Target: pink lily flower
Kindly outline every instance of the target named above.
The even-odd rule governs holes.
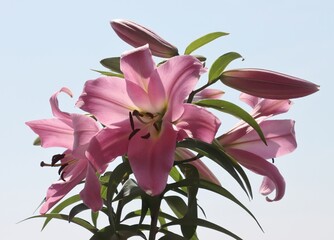
[[[267,201],[278,201],[284,196],[285,190],[285,182],[283,177],[280,173],[276,166],[267,160],[282,156],[295,150],[297,146],[294,129],[294,120],[266,120],[271,116],[288,111],[291,103],[289,100],[277,100],[261,99],[246,94],[242,94],[242,99],[254,107],[252,115],[258,122],[263,132],[267,142],[267,147],[262,141],[254,129],[243,123],[238,124],[235,128],[218,138],[219,143],[223,146],[224,150],[242,165],[252,171],[265,177],[259,191],[265,196],[276,190],[276,195],[274,199],[269,199],[267,196]]]
[[[111,26],[118,36],[127,43],[136,48],[144,45],[149,43],[149,47],[153,55],[158,57],[169,58],[178,55],[178,49],[174,46],[168,42],[152,31],[136,23],[126,20],[122,20],[118,19],[111,22]]]
[[[146,45],[122,55],[120,64],[125,79],[114,77],[103,77],[86,82],[83,93],[77,104],[80,108],[96,116],[99,121],[107,127],[94,137],[88,149],[89,156],[97,170],[116,157],[127,153],[130,164],[140,187],[147,193],[154,196],[160,194],[165,188],[168,176],[174,161],[174,154],[177,142],[187,137],[196,138],[206,142],[212,141],[220,125],[219,119],[205,109],[191,104],[184,103],[184,99],[188,96],[197,83],[199,76],[203,71],[202,64],[195,58],[191,56],[177,56],[156,67],[149,49]]]
[[[84,189],[80,193],[81,198],[86,205],[94,211],[100,210],[102,206],[102,200],[100,194],[100,184],[96,174],[96,170],[90,163],[85,154],[87,148],[90,140],[100,129],[96,121],[90,117],[79,114],[70,114],[59,110],[57,96],[61,91],[72,97],[71,91],[67,88],[63,88],[51,96],[50,102],[54,118],[42,120],[29,121],[25,123],[41,138],[41,147],[63,147],[67,149],[64,152],[53,156],[51,164],[41,162],[41,167],[50,166],[52,167],[59,166],[60,179],[51,185],[47,191],[46,200],[40,209],[40,213],[44,214],[58,202],[77,185],[86,178]]]
[[[200,178],[204,180],[208,181],[220,186],[221,185],[219,181],[212,171],[199,159],[196,159],[189,162],[188,163],[195,167],[198,171]],[[189,150],[185,148],[177,148],[175,152],[175,159],[176,161],[180,161],[190,159],[192,159],[196,157],[194,153],[193,153]]]
[[[319,86],[315,84],[305,80],[280,73],[267,70],[257,69],[237,69],[223,72],[220,78],[223,83],[228,86],[238,90],[245,93],[259,97],[271,99],[287,99],[303,97],[314,93],[319,90]]]

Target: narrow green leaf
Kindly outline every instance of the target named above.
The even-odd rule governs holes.
[[[76,224],[84,228],[93,233],[95,233],[99,230],[85,220],[77,217],[74,217],[71,222]],[[39,215],[30,217],[26,219],[25,220],[37,218],[57,219],[68,221],[69,217],[68,215],[55,213],[48,213],[50,214]]]
[[[204,99],[206,100],[201,100],[195,103],[197,105],[204,107],[209,107],[232,115],[244,121],[252,127],[253,127],[260,137],[262,141],[266,144],[266,140],[262,131],[260,127],[254,118],[248,113],[244,110],[238,106],[230,102],[218,99]]]
[[[95,211],[91,211],[91,216],[92,222],[95,228],[96,226],[97,228],[97,220],[99,216],[99,211],[93,212]]]
[[[178,218],[182,218],[184,217],[186,213],[188,208],[186,204],[182,198],[178,196],[166,196],[162,199],[164,199],[173,212],[177,217]]]
[[[211,83],[217,81],[222,73],[228,65],[228,64],[234,60],[243,57],[238,53],[234,52],[231,52],[224,54],[217,59],[215,61],[211,66],[208,76],[208,82]]]
[[[71,222],[74,217],[81,212],[89,209],[84,203],[80,203],[82,204],[79,204],[74,207],[70,210],[69,217],[68,221]]]
[[[119,73],[112,72],[106,71],[104,71],[92,69],[91,70],[99,73],[106,76],[111,76],[115,77],[124,78],[124,75]]]
[[[184,54],[187,55],[188,55],[197,49],[218,38],[223,36],[228,35],[228,33],[222,32],[213,32],[208,34],[207,34],[197,39],[192,42],[187,46],[185,51]]]
[[[111,58],[106,58],[101,60],[100,63],[105,67],[109,69],[114,72],[122,74],[122,72],[120,68],[120,57],[109,57]]]
[[[191,139],[187,139],[177,144],[178,147],[183,147],[191,149],[211,159],[226,170],[239,184],[248,196],[248,191],[245,187],[243,182],[231,162],[232,161],[230,157],[218,147],[214,144],[210,144],[199,140]]]
[[[77,194],[73,196],[72,196],[65,200],[59,203],[50,213],[51,214],[55,214],[60,212],[65,208],[72,204],[77,202],[81,200],[80,196],[81,195]],[[46,219],[42,227],[42,231],[46,226],[49,222],[50,222],[52,218],[46,218]]]
[[[232,194],[227,190],[221,186],[215,184],[205,180],[200,179],[199,186],[199,188],[205,189],[219,194],[232,201],[238,205],[246,211],[256,222],[262,231],[264,231],[263,230],[260,224],[253,214]]]
[[[135,199],[139,197],[144,193],[138,185],[133,179],[128,179],[124,184],[118,195],[112,200],[115,201],[123,200],[123,203],[126,203]]]

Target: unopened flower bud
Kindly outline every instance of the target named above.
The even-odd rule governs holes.
[[[126,20],[113,20],[111,23],[112,28],[116,33],[122,40],[136,48],[144,45],[149,43],[149,48],[152,53],[152,55],[165,58],[169,58],[178,55],[178,49],[174,46],[163,39],[152,31],[140,25],[130,21]]]
[[[303,97],[314,93],[319,90],[319,86],[311,82],[305,80],[280,73],[275,72],[267,70],[257,69],[238,69],[226,71],[221,75],[220,80],[226,85],[240,91],[254,96],[271,99],[287,99]]]

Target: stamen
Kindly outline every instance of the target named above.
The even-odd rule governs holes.
[[[133,117],[131,112],[129,112],[129,116],[131,128],[134,132],[134,124]]]
[[[148,112],[144,113],[152,119],[154,118],[154,115],[152,113]]]
[[[146,139],[148,139],[150,137],[150,133],[145,134],[147,135],[141,136],[141,138]]]
[[[60,176],[61,180],[62,179],[65,183],[66,181],[64,177],[64,173],[66,172],[63,172]]]
[[[157,123],[155,121],[153,125],[157,132],[158,131],[159,133],[159,127]]]
[[[142,117],[145,116],[137,110],[134,110],[133,113],[134,116],[139,117],[137,116]]]
[[[274,164],[275,163],[275,159],[273,157],[272,159],[272,163]]]
[[[58,170],[58,174],[60,175],[62,171],[63,171],[66,166],[68,166],[68,163],[65,164],[60,166],[60,168]]]
[[[140,131],[140,129],[134,129],[132,133],[130,134],[128,139],[130,140],[134,135]]]
[[[52,157],[51,165],[53,166],[59,161],[65,157],[65,154],[57,154]]]
[[[41,167],[47,167],[45,166],[50,167],[57,167],[62,165],[60,164],[51,164],[45,163],[43,160],[40,164]]]

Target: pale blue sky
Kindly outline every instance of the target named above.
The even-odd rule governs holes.
[[[232,34],[219,40],[196,52],[207,56],[209,64],[221,54],[230,51],[238,51],[246,61],[235,61],[229,68],[253,67],[271,69],[313,81],[321,86],[321,91],[307,98],[295,100],[292,110],[281,118],[295,118],[298,149],[293,153],[275,161],[287,181],[286,197],[278,203],[267,203],[257,191],[262,178],[249,172],[255,196],[250,202],[232,179],[228,177],[220,170],[215,170],[223,183],[254,213],[263,226],[265,235],[259,230],[253,220],[240,209],[217,196],[202,192],[198,199],[206,211],[208,219],[230,229],[245,239],[263,240],[300,239],[306,240],[321,239],[331,239],[333,235],[334,209],[333,175],[334,133],[332,125],[334,112],[331,104],[334,86],[333,74],[334,6],[331,0],[308,1],[294,0],[270,1],[266,0],[244,1],[207,0],[203,1],[178,0],[160,1],[76,1],[0,0],[0,76],[2,89],[0,100],[2,108],[1,123],[1,199],[0,237],[4,239],[16,240],[21,239],[49,240],[68,239],[89,239],[90,232],[65,222],[54,221],[41,233],[42,220],[32,220],[19,224],[15,222],[31,216],[45,194],[47,187],[58,177],[55,169],[39,168],[39,162],[48,159],[60,149],[47,150],[32,146],[35,135],[24,125],[24,121],[52,117],[48,101],[51,94],[64,86],[71,88],[76,98],[80,95],[84,81],[98,77],[91,69],[104,69],[98,64],[102,58],[118,55],[131,48],[118,38],[109,25],[110,20],[118,18],[129,19],[147,26],[178,47],[181,53],[188,43],[198,37],[213,31],[224,31]],[[228,239],[222,234],[212,231],[200,229],[199,236],[203,239]],[[226,99],[237,102],[237,92],[222,85],[215,85],[227,91]],[[230,128],[237,121],[222,115],[222,131]],[[60,98],[63,108],[72,112],[74,100]]]

